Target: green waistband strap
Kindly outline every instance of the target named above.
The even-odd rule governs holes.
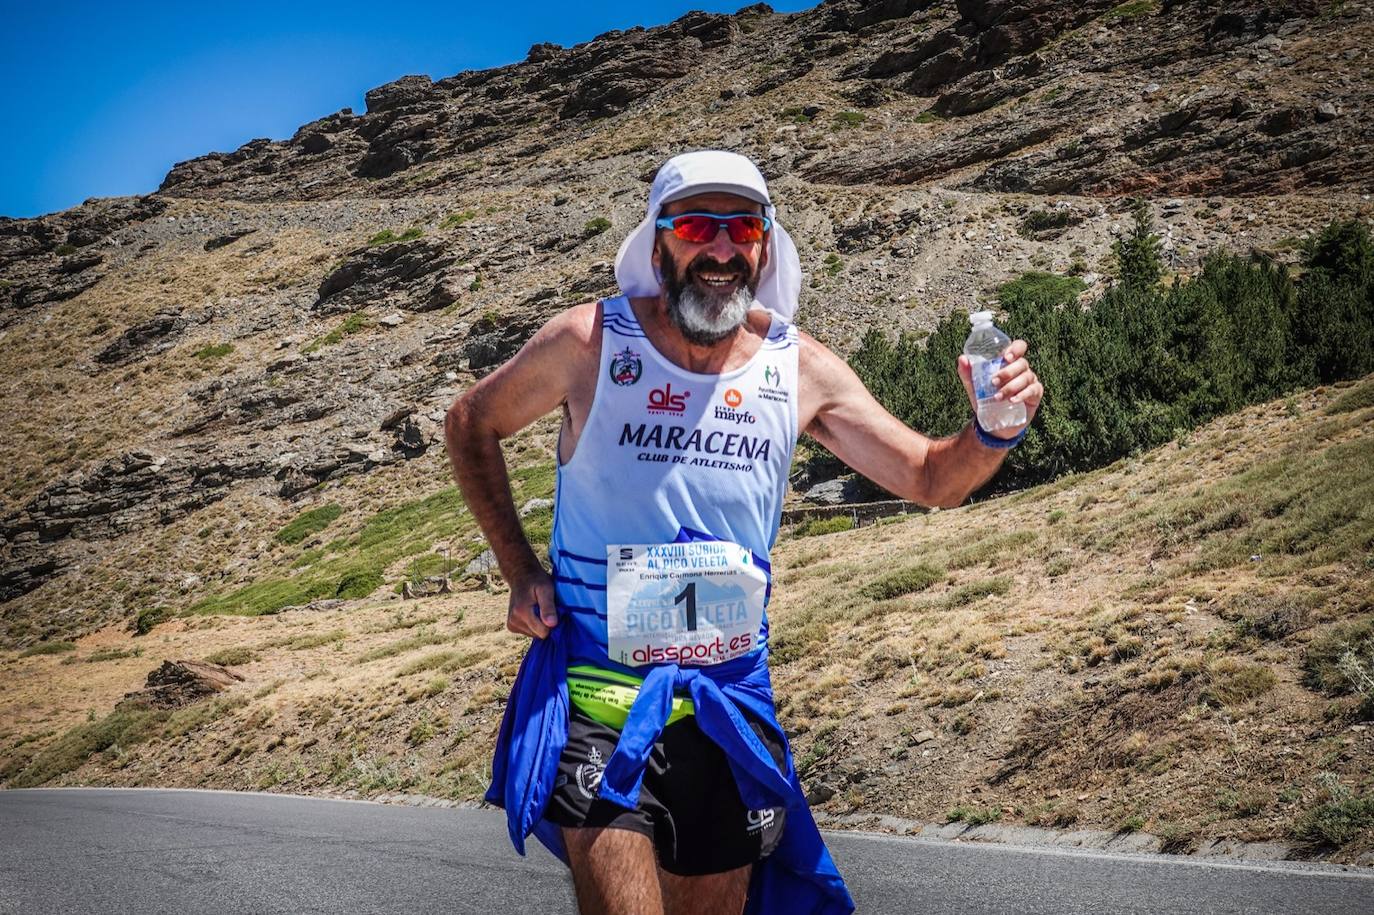
[[[569,668],[567,679],[570,700],[577,708],[597,722],[618,730],[623,728],[631,706],[638,695],[643,678],[590,666],[577,665]],[[692,700],[674,695],[668,725],[694,713]]]

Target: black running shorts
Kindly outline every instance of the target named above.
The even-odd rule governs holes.
[[[752,811],[744,807],[723,750],[701,732],[692,714],[666,727],[653,748],[645,772],[637,809],[630,810],[596,796],[601,774],[619,739],[618,730],[594,721],[574,706],[570,717],[568,742],[561,756],[554,791],[545,812],[546,818],[563,827],[602,827],[628,829],[651,838],[662,869],[682,877],[719,873],[751,864],[770,854],[781,839],[786,810],[781,807]],[[778,735],[746,713],[746,719],[779,766],[783,766],[784,750]]]

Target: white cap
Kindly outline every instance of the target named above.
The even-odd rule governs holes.
[[[801,269],[795,245],[777,220],[764,178],[751,160],[739,154],[720,150],[703,150],[674,156],[660,168],[651,187],[645,218],[620,245],[615,264],[616,280],[626,296],[657,296],[661,289],[651,261],[656,230],[655,222],[663,205],[693,195],[714,192],[732,193],[760,203],[772,223],[769,234],[767,263],[761,274],[756,295],[759,304],[789,321],[795,312],[801,285]]]
[[[971,324],[976,326],[985,323],[991,323],[994,316],[992,311],[980,311],[971,313],[968,317]]]

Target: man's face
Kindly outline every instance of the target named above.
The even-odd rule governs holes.
[[[711,345],[725,338],[740,326],[753,303],[761,272],[766,263],[767,235],[760,241],[741,244],[732,241],[727,231],[720,229],[711,241],[699,243],[685,242],[669,230],[658,230],[652,262],[661,274],[670,319],[692,344]],[[741,196],[725,193],[706,193],[671,202],[662,208],[661,216],[671,216],[687,212],[704,212],[724,215],[743,212],[762,213],[762,205]]]

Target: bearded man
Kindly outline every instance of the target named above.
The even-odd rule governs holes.
[[[508,629],[533,638],[510,697],[498,742],[488,800],[504,807],[517,850],[532,832],[570,865],[582,913],[614,913],[849,912],[854,906],[809,813],[774,706],[767,665],[769,552],[775,540],[796,436],[805,430],[854,468],[897,495],[926,505],[956,506],[995,472],[1026,426],[987,432],[973,422],[956,436],[936,441],[909,429],[879,405],[844,361],[789,322],[800,288],[799,258],[776,216],[763,176],[747,158],[721,150],[675,156],[660,169],[650,192],[646,218],[622,244],[615,267],[622,296],[576,306],[549,321],[514,357],[459,398],[449,412],[445,431],[454,472],[510,586]],[[555,408],[563,412],[548,573],[522,534],[499,442]],[[1025,405],[1028,424],[1043,394],[1018,339],[1005,351],[998,398]],[[961,356],[957,370],[976,409],[968,361]]]

